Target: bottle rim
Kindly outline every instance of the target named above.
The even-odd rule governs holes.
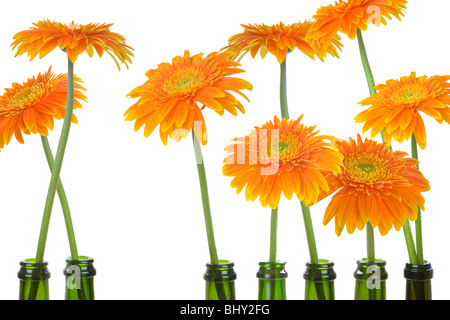
[[[431,280],[433,277],[433,269],[431,265],[428,261],[424,261],[424,264],[413,264],[407,263],[405,264],[404,273],[404,277],[409,280]]]
[[[375,264],[380,267],[384,267],[386,264],[386,260],[376,258],[374,262],[374,264]],[[357,264],[360,266],[367,266],[368,264],[367,258],[363,258],[359,260],[357,260]]]
[[[259,264],[261,266],[283,266],[283,267],[288,263],[285,261],[281,260],[277,260],[275,261],[260,261]]]
[[[330,268],[334,266],[334,262],[330,260],[326,259],[319,259],[319,262],[317,263],[313,263],[310,261],[306,262],[306,266],[309,268],[319,269],[322,268]]]
[[[334,264],[331,260],[325,259],[319,259],[319,263],[311,263],[309,260],[306,264],[307,268],[303,274],[303,278],[308,281],[321,282],[324,280],[331,281],[336,280],[336,274],[333,268]]]
[[[388,273],[385,268],[386,262],[385,260],[381,259],[375,259],[375,262],[369,265],[367,259],[368,258],[362,258],[364,259],[357,260],[357,268],[354,273],[354,278],[357,279],[362,280],[366,280],[366,278],[375,272],[375,270],[371,270],[368,268],[375,265],[380,271],[380,281],[384,281],[388,279]]]
[[[48,267],[48,263],[45,259],[41,262],[35,262],[35,258],[27,258],[29,259],[24,259],[20,261],[20,265],[27,268],[28,267],[33,268],[31,267],[38,268]]]
[[[215,269],[230,268],[234,267],[234,262],[230,260],[223,259],[219,259],[219,263],[218,264],[214,264],[209,261],[206,263],[206,267],[209,269]]]
[[[35,258],[25,259],[20,261],[20,265],[21,267],[17,275],[20,280],[27,281],[27,279],[33,281],[46,281],[52,276],[47,267],[48,266],[48,262],[44,260],[41,262],[35,262]]]
[[[81,277],[85,278],[94,277],[96,274],[96,270],[93,265],[94,259],[88,256],[79,256],[78,259],[73,259],[69,256],[66,260],[66,265],[64,269],[63,268],[63,273],[66,277],[75,275],[79,274]]]
[[[210,282],[219,283],[225,281],[234,281],[237,277],[236,273],[233,268],[234,266],[234,262],[227,260],[221,259],[218,264],[213,264],[209,262],[206,265],[207,269],[204,275],[204,280]]]
[[[288,274],[285,269],[286,261],[277,260],[275,261],[262,261],[258,263],[260,267],[256,275],[258,279],[269,279],[280,280],[284,279],[288,277]]]
[[[88,256],[79,256],[78,259],[72,259],[72,257],[70,257],[66,258],[65,262],[70,264],[72,265],[87,264],[91,264],[95,261],[94,260],[92,257]]]

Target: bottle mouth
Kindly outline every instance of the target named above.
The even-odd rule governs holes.
[[[44,281],[50,278],[51,274],[47,268],[48,264],[45,260],[41,262],[35,262],[35,258],[25,259],[19,262],[21,267],[17,275],[19,279],[24,280],[31,279],[31,281]]]
[[[375,259],[375,262],[368,263],[367,258],[362,259],[357,261],[357,268],[354,274],[354,278],[361,280],[367,280],[367,278],[371,276],[375,276],[382,281],[388,280],[388,274],[385,268],[386,261],[382,259]]]
[[[424,269],[431,269],[432,267],[430,262],[426,261],[425,260],[423,264],[413,264],[407,263],[405,264],[405,268],[416,269],[420,270]]]
[[[329,268],[334,266],[334,262],[330,260],[326,259],[319,259],[319,262],[317,263],[313,263],[310,261],[307,262],[306,265],[308,268],[319,269],[325,268]]]
[[[35,258],[29,258],[21,261],[20,260],[20,265],[27,268],[41,268],[46,267],[48,266],[48,262],[45,260],[44,260],[41,262],[35,262]]]
[[[257,273],[257,278],[262,279],[284,279],[288,277],[288,274],[285,269],[286,262],[284,261],[277,260],[273,262],[271,261],[265,261],[259,262],[259,266],[260,266],[259,270]]]
[[[287,262],[282,260],[278,260],[274,261],[263,261],[259,262],[259,265],[262,266],[268,266],[268,267],[272,266],[274,267],[278,266],[283,267],[285,266]]]
[[[380,267],[384,267],[386,265],[386,261],[382,259],[375,259],[375,261],[370,264],[374,264]],[[361,266],[368,266],[368,263],[367,258],[364,258],[357,261],[357,264]]]
[[[84,278],[92,277],[96,275],[96,270],[93,265],[94,259],[88,256],[79,256],[78,259],[73,259],[69,256],[66,260],[66,266],[63,271],[63,273],[66,277],[71,276],[80,276]]]
[[[224,281],[222,280],[230,281],[234,281],[237,277],[237,276],[233,268],[235,264],[229,260],[219,260],[219,264],[213,264],[209,262],[206,265],[207,269],[204,275],[204,280],[217,283]]]
[[[214,264],[210,262],[206,263],[207,268],[210,269],[215,269],[230,268],[234,267],[234,262],[230,260],[223,259],[219,259],[219,263],[215,264]]]
[[[306,280],[317,282],[321,282],[326,279],[327,281],[331,281],[336,279],[336,274],[333,268],[335,262],[325,259],[319,259],[319,263],[311,263],[309,260],[306,264],[307,268],[302,277]]]
[[[424,264],[414,264],[406,263],[404,270],[404,276],[406,279],[415,280],[431,280],[433,277],[433,269],[431,265],[428,261],[424,261]]]
[[[94,260],[92,257],[86,256],[79,256],[78,259],[73,259],[70,257],[69,257],[65,260],[66,262],[67,263],[71,265],[78,265],[93,264]]]

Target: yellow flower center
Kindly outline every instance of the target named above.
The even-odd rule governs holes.
[[[193,94],[198,89],[204,85],[205,77],[203,71],[197,68],[193,67],[187,67],[178,69],[171,73],[165,80],[162,87],[165,92],[171,95],[176,96],[184,96]]]
[[[176,85],[179,89],[183,89],[191,80],[192,79],[180,79]]]
[[[300,138],[291,132],[284,132],[280,134],[278,144],[271,144],[271,140],[270,135],[267,139],[267,148],[268,152],[267,157],[271,159],[278,159],[278,162],[285,163],[297,158],[301,150],[302,144]]]
[[[374,170],[374,166],[373,168],[372,164],[368,163],[362,163],[358,165],[357,166],[357,167],[359,170],[368,174],[372,173]]]
[[[358,183],[372,183],[385,178],[386,174],[386,170],[385,165],[381,159],[374,154],[370,155],[361,153],[356,153],[349,156],[344,159],[344,167],[348,177],[352,181]]]
[[[433,97],[433,92],[430,92],[427,87],[420,84],[409,84],[400,87],[390,95],[390,101],[396,105],[402,105],[409,108],[412,107],[416,107],[422,101],[430,97]]]
[[[11,115],[15,114],[31,106],[38,100],[42,97],[45,92],[46,87],[44,83],[36,82],[30,86],[24,87],[19,90],[13,95],[8,98],[7,103],[7,107]]]
[[[280,153],[287,149],[289,146],[289,144],[285,142],[286,143],[279,143],[279,144],[278,148]]]
[[[404,100],[409,100],[415,96],[415,94],[410,92],[406,93],[405,93],[403,97]]]

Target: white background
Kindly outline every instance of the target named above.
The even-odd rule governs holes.
[[[209,259],[196,165],[190,137],[177,144],[173,139],[164,147],[156,130],[148,139],[133,130],[133,123],[124,121],[123,112],[135,102],[124,95],[145,81],[145,72],[189,49],[191,54],[216,52],[226,45],[229,37],[242,31],[241,23],[287,24],[311,18],[317,7],[331,1],[207,1],[82,1],[5,1],[0,27],[0,87],[9,88],[13,82],[22,82],[51,66],[55,73],[66,73],[66,56],[57,49],[44,58],[31,61],[25,55],[15,58],[9,46],[15,33],[29,28],[33,22],[44,19],[85,24],[91,22],[114,23],[110,30],[126,36],[127,44],[135,48],[133,64],[119,72],[109,56],[89,58],[87,54],[80,55],[75,65],[75,73],[85,81],[88,100],[76,113],[80,124],[72,126],[61,176],[70,203],[80,255],[92,255],[96,267],[95,290],[97,299],[204,299],[203,271]],[[235,261],[237,299],[257,299],[257,278],[258,262],[268,259],[270,209],[261,207],[259,201],[247,202],[243,194],[237,195],[221,172],[226,146],[233,137],[245,135],[251,129],[279,115],[279,64],[269,53],[265,59],[246,57],[242,60],[245,78],[253,84],[254,90],[248,93],[251,103],[243,102],[247,112],[237,117],[227,114],[222,117],[207,109],[204,113],[210,141],[203,150],[207,173],[215,234],[219,258]],[[25,136],[24,146],[14,140],[0,153],[0,249],[1,299],[17,299],[19,286],[17,275],[20,260],[34,257],[50,175],[38,135]],[[339,58],[312,61],[298,50],[288,55],[288,99],[291,118],[304,114],[304,123],[340,138],[356,137],[363,125],[354,123],[353,117],[363,109],[356,104],[369,95],[356,42],[343,35],[344,49]],[[389,21],[387,26],[371,27],[363,33],[376,84],[415,72],[419,75],[444,75],[450,73],[448,58],[448,0],[422,1],[412,0],[402,21]],[[418,151],[423,172],[433,188],[425,194],[426,210],[423,215],[424,253],[434,267],[433,294],[435,299],[449,299],[447,278],[450,217],[448,213],[448,141],[450,127],[425,117],[428,141],[426,151]],[[329,198],[311,208],[319,256],[335,261],[336,281],[336,300],[353,299],[356,261],[366,256],[365,231],[356,230],[351,236],[344,231],[339,238],[334,234],[334,221],[324,227],[321,220]],[[287,298],[304,299],[304,269],[309,257],[299,201],[282,199],[279,208],[278,259],[287,261]],[[376,228],[376,257],[387,260],[387,299],[404,299],[405,283],[403,268],[408,259],[403,232],[392,231],[382,238]],[[45,254],[52,276],[50,280],[50,299],[64,299],[64,279],[62,272],[69,249],[59,201],[56,196]],[[60,120],[48,138],[55,154],[62,122]],[[409,141],[393,148],[410,151]]]

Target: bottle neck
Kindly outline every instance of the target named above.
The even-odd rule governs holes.
[[[207,269],[204,275],[204,280],[211,282],[221,282],[225,280],[230,281],[234,281],[237,276],[234,270],[234,262],[227,260],[219,260],[219,264],[215,264],[207,263],[206,265]]]
[[[380,281],[384,281],[388,278],[388,274],[385,268],[386,260],[376,259],[374,263],[368,264],[367,259],[357,260],[357,268],[354,273],[354,277],[358,280],[367,280],[367,277],[371,275],[376,275]]]
[[[44,261],[36,263],[34,257],[29,259],[21,260],[20,265],[21,267],[18,273],[18,278],[22,280],[40,281],[44,281],[49,279],[51,275],[47,267],[48,263]]]
[[[404,276],[407,280],[418,281],[422,281],[431,280],[433,277],[433,269],[431,265],[432,264],[425,261],[425,263],[420,265],[414,264],[406,263],[404,270]]]
[[[257,277],[260,279],[283,279],[287,278],[288,275],[285,269],[286,262],[282,261],[278,261],[274,262],[260,262],[259,265],[260,267],[258,272],[257,273]]]
[[[333,268],[334,264],[333,262],[325,259],[319,259],[319,263],[315,263],[307,262],[306,265],[306,270],[303,275],[304,279],[308,281],[322,281],[324,280],[331,281],[336,279],[336,274]]]
[[[66,266],[63,271],[64,276],[71,276],[74,274],[76,274],[84,278],[88,277],[92,277],[96,275],[96,270],[93,265],[94,261],[94,259],[90,257],[86,256],[79,256],[79,259],[74,260],[70,258],[70,257],[66,259]]]

